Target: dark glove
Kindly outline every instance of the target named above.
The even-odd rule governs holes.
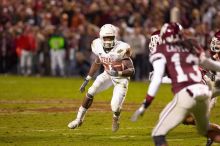
[[[80,88],[80,91],[81,93],[85,91],[85,88],[86,86],[89,82],[89,80],[85,79],[83,83]]]
[[[111,76],[118,76],[118,71],[111,69],[113,70],[108,70],[107,73]]]

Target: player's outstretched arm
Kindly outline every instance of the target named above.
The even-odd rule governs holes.
[[[96,72],[97,72],[101,65],[99,58],[97,57],[94,62],[93,62],[91,66],[88,74],[80,88],[80,91],[81,93],[85,91],[85,88],[86,86],[92,78]]]
[[[200,59],[200,65],[206,69],[214,71],[220,72],[220,62],[212,60],[212,59],[206,57],[205,54],[201,54]]]
[[[152,75],[152,80],[149,86],[147,94],[144,101],[141,105],[134,113],[131,118],[131,121],[136,122],[139,117],[143,115],[145,111],[151,104],[157,91],[159,88],[160,84],[161,84],[165,69],[165,65],[164,65],[165,63],[163,59],[158,59],[160,60],[157,60],[153,62],[154,72],[153,77]]]

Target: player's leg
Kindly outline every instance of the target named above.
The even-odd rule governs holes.
[[[192,114],[188,114],[190,115],[187,115],[183,122],[184,125],[195,125],[195,120]],[[209,101],[209,108],[208,113],[210,113],[212,108],[214,107],[217,101],[217,98],[210,98]],[[214,128],[214,129],[218,131],[218,127],[220,126],[216,125],[218,126],[214,126],[217,124],[214,124],[210,123],[210,126]]]
[[[213,141],[219,143],[220,143],[220,135],[219,126],[215,124],[210,123],[209,125],[208,120],[208,114],[206,112],[208,111],[204,111],[205,108],[209,109],[208,108],[208,103],[206,103],[207,105],[203,105],[203,103],[199,103],[199,105],[194,109],[194,113],[193,111],[195,117],[197,129],[198,129],[199,133],[203,135],[208,137],[209,138]],[[206,114],[204,117],[204,113]]]
[[[213,142],[213,139],[208,136],[207,132],[210,127],[211,132],[213,129],[214,131],[217,130],[218,127],[215,125],[211,123],[208,123],[208,119],[209,117],[208,112],[209,114],[208,106],[208,102],[198,102],[196,106],[193,110],[194,117],[196,125],[197,128],[199,133],[204,136],[206,136],[207,134],[207,141],[206,146],[211,146]]]
[[[195,118],[196,124],[197,129],[200,134],[204,136],[206,136],[212,140],[216,142],[220,142],[220,132],[213,129],[214,127],[211,128],[212,124],[209,124],[209,98],[211,95],[211,93],[209,89],[203,85],[205,87],[199,86],[200,90],[190,90],[194,92],[193,95],[194,95],[193,98],[197,101],[195,106],[192,108],[192,112]]]
[[[32,73],[33,59],[33,54],[30,50],[27,55],[27,75],[31,75]]]
[[[109,76],[104,72],[105,73],[100,74],[96,79],[91,87],[89,88],[87,93],[83,100],[82,104],[79,109],[77,115],[76,119],[69,123],[68,126],[68,127],[73,129],[81,125],[84,119],[85,115],[87,111],[91,106],[93,102],[93,99],[94,95],[112,86],[112,82]]]
[[[129,80],[127,79],[118,79],[118,81],[114,82],[114,87],[113,94],[111,102],[111,107],[113,114],[112,131],[115,132],[119,129],[119,122],[120,116],[122,105],[124,101],[128,88],[128,86]]]
[[[58,63],[60,74],[61,76],[65,76],[65,60],[64,62],[65,58],[65,50],[59,50],[57,53],[57,57]]]
[[[192,112],[194,116],[197,129],[199,133],[200,134],[204,136],[205,136],[208,129],[209,118],[208,111],[208,100],[203,100],[205,101],[200,100],[202,101],[198,101],[196,105],[192,110]]]
[[[180,92],[176,94],[174,98],[164,109],[161,113],[160,116],[159,120],[152,133],[152,136],[154,140],[156,146],[166,146],[167,144],[166,139],[165,137],[167,133],[181,123],[185,117],[188,113],[191,108],[195,105],[195,102],[189,95],[185,90],[181,90]]]
[[[51,67],[51,72],[52,76],[55,76],[56,74],[56,52],[55,51],[51,49],[50,52],[51,58],[50,56],[51,60],[51,65],[50,63]]]
[[[25,73],[25,65],[26,55],[26,51],[22,49],[21,51],[20,64],[20,72],[23,76]]]

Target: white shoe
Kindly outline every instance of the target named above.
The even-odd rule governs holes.
[[[135,112],[132,116],[131,119],[132,122],[138,121],[137,120],[141,115],[142,117],[145,111],[145,109],[143,105],[141,105]]]
[[[82,121],[80,120],[76,120],[78,119],[74,120],[68,124],[68,126],[70,129],[74,129],[82,125]]]
[[[119,121],[119,117],[113,116],[112,127],[112,131],[115,132],[119,129],[119,125],[120,125]]]

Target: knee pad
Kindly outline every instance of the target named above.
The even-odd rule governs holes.
[[[87,93],[84,99],[82,106],[87,109],[92,105],[93,101],[93,96]]]

